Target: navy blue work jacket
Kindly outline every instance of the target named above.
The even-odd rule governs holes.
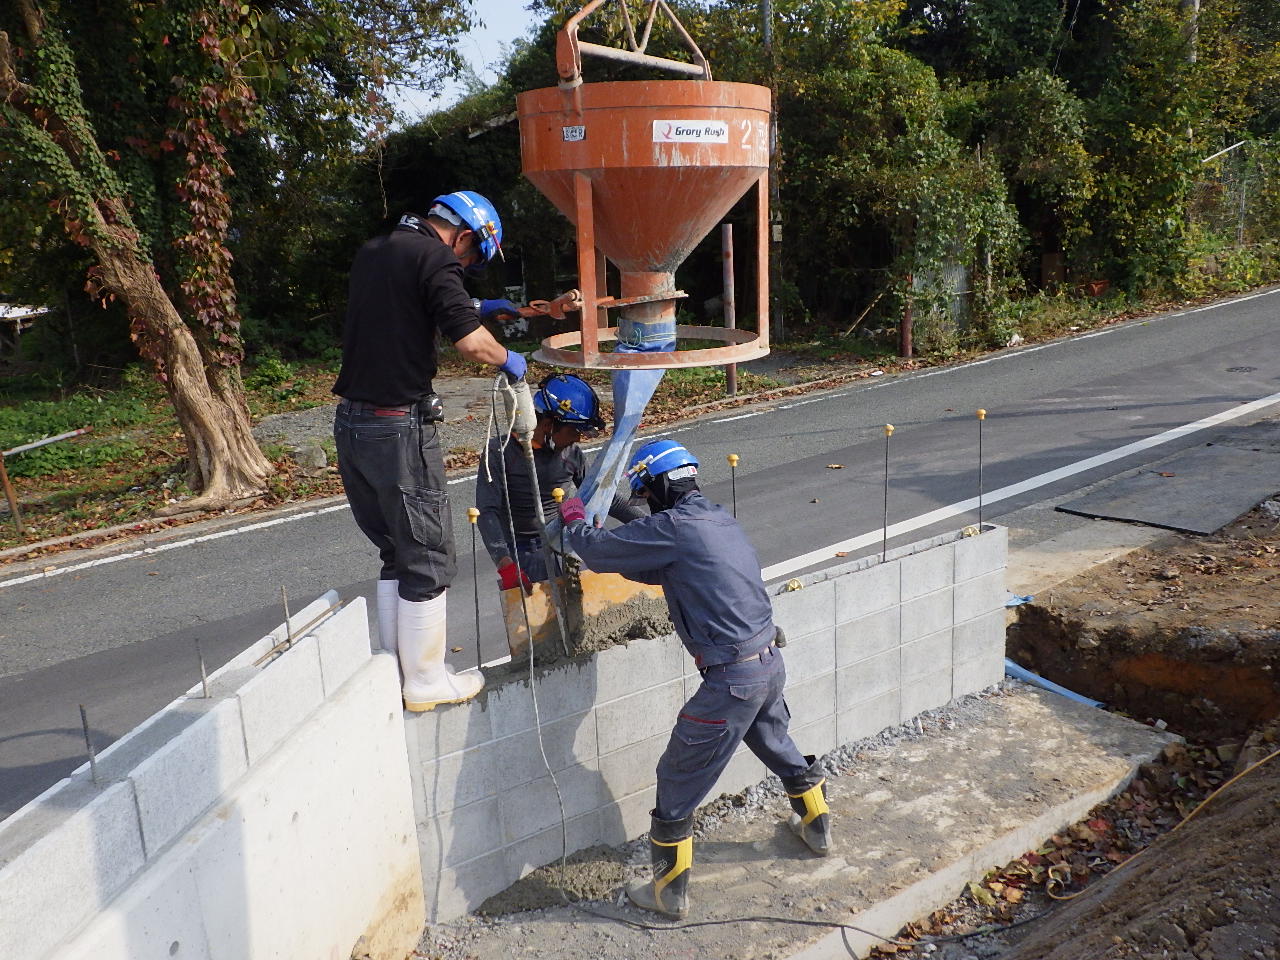
[[[662,585],[675,629],[699,667],[734,662],[757,653],[773,640],[772,608],[763,583],[756,552],[739,524],[728,511],[692,490],[670,509],[631,521],[611,531],[576,522],[567,529],[567,541],[589,569],[599,572],[616,572],[634,581]]]

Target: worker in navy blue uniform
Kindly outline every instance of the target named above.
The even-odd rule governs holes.
[[[535,507],[535,490],[527,460],[518,444],[503,437],[492,438],[478,470],[476,499],[480,535],[497,568],[501,590],[548,580],[543,546],[543,533]],[[598,396],[590,384],[573,374],[554,374],[544,378],[531,398],[537,419],[532,438],[533,456],[544,516],[554,516],[557,506],[552,492],[556,489],[580,488],[588,468],[579,440],[596,435],[605,428]],[[612,517],[624,523],[646,515],[625,496],[616,496],[609,512]]]
[[[478,670],[456,673],[446,665],[446,592],[455,574],[455,553],[438,428],[444,412],[431,384],[437,370],[437,337],[446,336],[464,357],[501,368],[514,382],[526,374],[525,358],[500,345],[480,321],[518,310],[509,300],[473,301],[463,285],[464,273],[475,273],[501,254],[502,224],[490,202],[472,191],[459,191],[435,198],[425,216],[406,213],[391,231],[362,245],[351,267],[341,370],[332,391],[340,397],[334,428],[340,474],[357,525],[379,551],[382,566],[376,595],[381,648],[398,656],[405,709],[423,711],[476,696],[485,682]]]
[[[697,460],[675,440],[655,440],[637,450],[627,472],[633,491],[647,498],[652,514],[610,531],[587,525],[582,501],[574,497],[561,505],[568,543],[588,568],[662,586],[676,631],[701,673],[703,682],[678,715],[670,741],[657,766],[657,802],[652,814],[650,839],[653,879],[628,885],[628,897],[639,907],[677,917],[687,915],[694,810],[706,797],[742,741],[784,783],[792,808],[791,827],[812,851],[824,856],[832,846],[824,777],[813,756],[803,756],[788,734],[789,711],[784,699],[785,667],[775,640],[777,632],[755,551],[736,519],[722,507],[707,500],[697,488]]]

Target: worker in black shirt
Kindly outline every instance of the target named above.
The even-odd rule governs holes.
[[[340,472],[356,523],[379,550],[382,564],[377,597],[380,640],[383,649],[399,655],[405,708],[417,712],[475,697],[485,683],[478,670],[456,673],[445,665],[446,592],[455,574],[455,555],[438,426],[444,415],[431,385],[437,369],[437,335],[447,336],[465,358],[497,366],[515,381],[526,375],[526,360],[499,344],[480,321],[514,309],[507,301],[485,301],[478,310],[463,285],[464,272],[475,273],[501,254],[502,224],[492,205],[476,192],[460,191],[435,198],[426,215],[405,214],[389,233],[370,239],[358,252],[351,268],[341,370],[333,390],[340,397],[334,426]]]
[[[483,541],[497,568],[501,590],[549,579],[542,547],[543,530],[538,523],[528,461],[516,442],[493,437],[478,471],[477,492],[478,523]],[[532,441],[539,490],[546,516],[555,516],[557,508],[551,492],[557,487],[579,489],[587,471],[586,459],[578,441],[604,429],[598,396],[590,385],[575,375],[557,374],[544,379],[532,398],[537,419]],[[616,497],[609,514],[624,523],[647,515],[624,497]]]

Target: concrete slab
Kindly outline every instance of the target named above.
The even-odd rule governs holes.
[[[1232,442],[1206,444],[1105,484],[1083,497],[1058,505],[1060,511],[1094,517],[1142,523],[1152,526],[1201,534],[1211,534],[1275,493],[1280,483],[1280,450],[1261,439],[1256,444],[1240,443],[1233,438]]]
[[[826,860],[810,856],[786,828],[784,803],[727,814],[695,843],[691,922],[768,915],[848,923],[885,935],[948,901],[987,868],[1021,854],[1122,787],[1143,761],[1154,757],[1172,737],[1130,721],[1017,684],[994,695],[970,698],[924,719],[918,735],[883,736],[840,751],[845,771],[828,782],[838,849]],[[569,960],[612,960],[682,956],[747,960],[866,956],[875,939],[855,932],[752,921],[659,932],[633,929],[565,906],[512,916],[499,922],[468,919],[436,929],[478,960],[501,960],[514,955],[547,955]],[[599,901],[590,906],[602,913],[648,922],[651,915]]]

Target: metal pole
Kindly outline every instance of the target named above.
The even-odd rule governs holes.
[[[735,283],[733,253],[733,225],[725,222],[722,226],[722,245],[723,267],[722,271],[723,291],[723,306],[724,324],[727,329],[736,329]],[[735,362],[725,366],[726,378],[726,392],[729,397],[737,395],[737,366]]]
[[[736,469],[740,459],[738,454],[728,454],[727,460],[731,470],[732,511],[736,519]]]
[[[93,783],[98,784],[99,780],[96,762],[96,752],[91,740],[89,724],[85,707],[82,703],[79,708],[82,721],[82,728],[88,754],[91,771],[91,776]]]
[[[208,699],[210,695],[209,692],[206,662],[203,655],[199,638],[195,638],[195,645],[200,669],[203,698]]]
[[[16,494],[12,486],[5,467],[4,455],[0,452],[0,480],[19,534],[24,533],[26,529],[22,520],[18,505]]]
[[[899,350],[899,356],[903,358],[911,358],[913,354],[913,322],[911,292],[913,283],[913,275],[909,273],[906,278],[905,305],[902,319],[900,325]]]
[[[980,407],[976,412],[978,423],[978,526],[980,532],[983,520],[983,429],[987,411]]]
[[[882,534],[882,562],[886,560],[887,550],[888,506],[889,457],[890,439],[894,431],[894,425],[885,423],[883,430],[885,438],[884,467],[884,504]]]
[[[292,645],[293,635],[286,587],[282,584],[280,588],[284,613],[284,624],[286,628],[286,642]]]
[[[769,75],[770,99],[769,143],[769,263],[768,267],[772,306],[771,311],[772,337],[780,343],[786,336],[785,323],[780,296],[781,286],[781,260],[782,228],[780,209],[780,179],[778,175],[778,139],[776,82],[778,67],[774,54],[772,21],[773,17],[772,0],[759,0],[762,41],[766,56],[770,63]]]
[[[477,544],[477,525],[480,512],[475,506],[468,508],[467,513],[471,530],[471,539],[473,563],[473,589],[476,643],[477,670],[481,669],[482,663],[480,626],[480,606],[478,588],[478,561],[476,548]]]

